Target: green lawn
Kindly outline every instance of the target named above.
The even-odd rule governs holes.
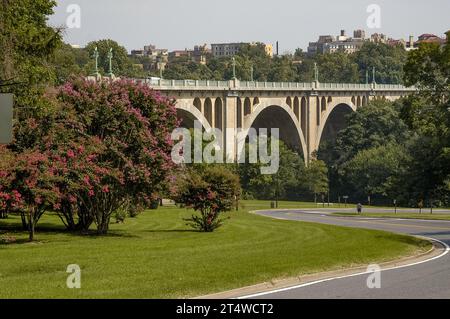
[[[230,213],[224,227],[213,233],[200,233],[191,231],[181,219],[191,214],[186,209],[166,208],[155,211],[148,211],[133,219],[127,219],[124,224],[112,224],[110,235],[103,237],[72,235],[61,231],[60,223],[56,216],[47,215],[42,219],[37,234],[37,242],[26,243],[27,234],[13,229],[20,222],[16,216],[0,221],[1,237],[14,236],[19,243],[0,245],[0,298],[159,298],[192,297],[258,283],[273,279],[383,261],[429,249],[430,243],[411,237],[370,230],[362,230],[309,223],[270,219],[243,211]],[[79,264],[82,270],[82,289],[67,289],[66,284],[66,269],[69,264]]]
[[[331,215],[340,216],[347,216],[354,217],[359,216],[366,217],[389,218],[415,219],[438,220],[450,220],[450,214],[440,214],[420,213],[422,214],[416,213],[403,213],[405,212],[394,214],[396,213],[364,213],[360,215],[353,213],[346,213],[338,212]]]

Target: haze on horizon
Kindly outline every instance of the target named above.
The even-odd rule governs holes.
[[[69,15],[66,11],[69,4],[78,4],[81,9],[81,29],[66,29],[64,38],[67,43],[84,46],[90,41],[108,38],[115,40],[126,47],[128,51],[141,48],[145,45],[150,44],[171,50],[191,48],[195,45],[206,43],[237,42],[251,42],[256,41],[274,44],[279,41],[281,54],[287,51],[293,52],[297,47],[306,50],[308,42],[317,40],[318,36],[326,34],[337,35],[341,29],[345,29],[350,36],[355,29],[364,29],[367,34],[384,33],[391,37],[408,39],[409,35],[419,36],[424,33],[432,33],[442,37],[450,27],[448,15],[450,11],[450,0],[431,0],[427,1],[415,0],[343,0],[339,1],[325,0],[306,1],[292,0],[249,0],[245,1],[239,0],[218,1],[214,0],[127,0],[57,0],[58,5],[55,9],[55,14],[49,19],[52,26],[65,26],[65,21]],[[371,4],[378,4],[381,8],[381,29],[369,29],[366,22],[369,15],[366,8]]]

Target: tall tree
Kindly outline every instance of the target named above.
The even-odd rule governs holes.
[[[425,43],[420,45],[419,49],[410,52],[405,68],[405,82],[409,85],[415,85],[420,89],[417,95],[409,97],[405,102],[402,111],[402,116],[412,130],[416,131],[417,136],[410,145],[411,159],[407,164],[409,173],[406,177],[404,186],[408,188],[413,195],[423,200],[440,198],[448,200],[450,194],[447,185],[450,175],[450,116],[450,32],[447,32],[447,43],[443,46],[433,43]]]
[[[0,90],[13,90],[15,94],[23,90],[30,90],[43,82],[48,82],[53,80],[52,68],[50,68],[49,59],[55,50],[61,43],[61,32],[47,25],[48,16],[53,15],[53,8],[57,3],[52,0],[2,0],[0,4],[0,54],[2,58],[0,61]]]
[[[367,70],[370,75],[374,66],[376,69],[376,83],[395,84],[402,83],[403,73],[403,66],[406,61],[407,53],[405,49],[401,46],[391,46],[386,44],[380,43],[365,42],[359,51],[355,53],[353,58],[358,67],[360,74],[360,82],[365,81]]]
[[[339,51],[335,53],[321,54],[316,57],[319,69],[319,81],[324,82],[355,83],[359,83],[358,69],[358,65],[354,62],[349,55],[344,52]]]
[[[95,48],[97,47],[99,55],[99,60],[98,65],[101,73],[104,74],[109,71],[109,63],[108,54],[111,48],[113,56],[112,61],[112,68],[115,75],[120,76],[133,76],[133,66],[130,59],[128,57],[128,53],[126,49],[115,41],[110,39],[104,39],[102,40],[94,41],[87,44],[85,49],[89,54],[90,57],[92,57],[94,53]]]

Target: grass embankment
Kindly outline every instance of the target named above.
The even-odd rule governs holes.
[[[241,287],[274,279],[389,260],[429,249],[429,243],[411,237],[370,230],[355,229],[308,223],[271,219],[242,211],[229,213],[230,219],[225,222],[225,226],[213,233],[200,233],[191,231],[181,219],[190,215],[191,211],[175,208],[164,208],[154,211],[147,211],[136,218],[126,220],[124,224],[113,224],[109,235],[103,237],[75,235],[63,232],[57,217],[50,215],[44,216],[37,231],[37,242],[26,243],[27,234],[16,229],[20,223],[20,218],[14,217],[0,221],[1,237],[16,237],[17,243],[0,245],[0,298],[157,298],[190,297]],[[67,289],[66,284],[67,275],[66,270],[69,264],[78,264],[81,268],[81,289]]]
[[[391,218],[412,219],[435,220],[450,220],[450,214],[441,214],[419,213],[396,213],[398,214],[392,213],[365,213],[361,214],[351,213],[346,213],[339,212],[331,214],[333,215],[347,217],[363,217],[386,218]]]

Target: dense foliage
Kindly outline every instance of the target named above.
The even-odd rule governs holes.
[[[207,232],[211,232],[221,226],[223,222],[219,217],[221,213],[229,211],[236,206],[240,196],[240,186],[238,176],[228,169],[222,166],[213,165],[215,166],[206,166],[201,169],[188,169],[178,182],[178,188],[175,195],[177,202],[183,204],[187,207],[192,208],[196,211],[200,212],[200,216],[193,215],[187,220],[189,225],[200,231]]]
[[[261,44],[244,46],[235,57],[236,65],[236,75],[238,79],[247,81],[251,79],[253,67],[253,80],[259,81],[310,82],[314,80],[314,63],[317,63],[319,70],[319,82],[365,83],[367,70],[369,74],[369,80],[372,80],[372,68],[376,67],[376,82],[381,83],[402,83],[402,67],[406,60],[406,50],[399,46],[390,46],[386,44],[377,44],[366,42],[360,51],[353,54],[348,54],[341,52],[314,55],[309,57],[299,49],[294,55],[288,54],[272,57],[266,55],[264,48]],[[216,58],[207,56],[207,65],[200,65],[193,62],[188,58],[184,57],[172,61],[163,74],[164,78],[171,79],[192,79],[197,80],[206,79],[223,80],[232,78],[232,58]]]
[[[359,109],[347,118],[348,124],[346,128],[339,132],[335,140],[323,142],[318,154],[321,159],[325,160],[330,170],[332,195],[336,196],[346,193],[350,194],[353,200],[362,201],[370,197],[380,203],[390,204],[394,199],[404,205],[417,205],[424,202],[427,206],[449,205],[450,193],[449,185],[450,175],[450,95],[450,44],[443,46],[431,43],[425,43],[417,50],[411,51],[404,69],[405,84],[418,86],[419,92],[393,103],[381,100],[371,101],[368,106]]]
[[[304,160],[302,155],[288,148],[285,143],[279,140],[279,152],[280,158],[279,169],[277,173],[272,175],[262,175],[260,170],[262,163],[245,163],[237,166],[237,173],[239,174],[245,198],[252,199],[266,199],[305,200],[316,199],[316,195],[321,194],[326,194],[328,190],[328,182],[327,169],[325,163],[319,160],[313,161],[306,167]],[[248,154],[248,146],[246,151]]]

